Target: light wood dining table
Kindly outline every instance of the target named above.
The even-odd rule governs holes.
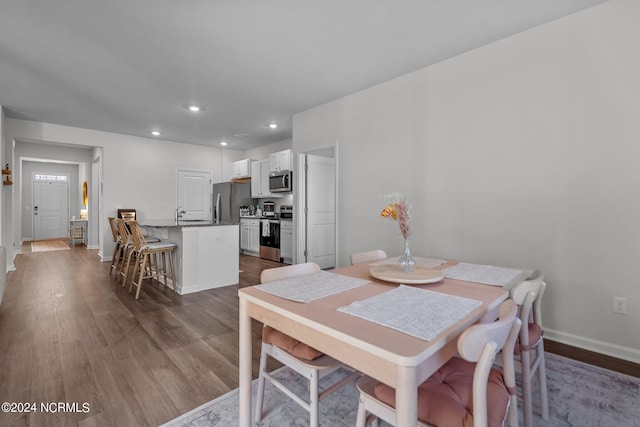
[[[430,341],[426,341],[348,314],[336,311],[340,307],[374,296],[394,288],[397,284],[376,279],[369,275],[370,265],[365,263],[337,269],[330,272],[337,274],[370,280],[369,284],[306,303],[295,302],[249,287],[239,289],[239,340],[239,418],[241,427],[251,426],[252,337],[251,332],[251,318],[271,326],[325,353],[351,367],[396,389],[396,425],[400,427],[417,425],[417,386],[429,377],[457,352],[457,338],[468,326],[480,321],[493,321],[496,317],[501,303],[509,297],[509,286],[525,279],[530,272],[524,272],[505,286],[492,286],[446,278],[439,282],[414,286],[437,292],[478,300],[482,303],[462,319]],[[449,261],[439,269],[454,265],[457,261]]]

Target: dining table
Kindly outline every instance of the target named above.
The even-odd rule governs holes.
[[[437,260],[431,269],[443,271],[442,277],[420,283],[419,279],[402,286],[402,273],[397,281],[376,273],[382,265],[394,269],[395,260],[386,260],[370,263],[357,264],[332,270],[327,278],[334,274],[362,280],[361,285],[306,302],[295,301],[263,290],[260,286],[246,287],[239,290],[239,426],[246,427],[251,425],[252,341],[251,319],[267,324],[367,375],[396,389],[396,425],[400,427],[417,425],[417,387],[456,354],[458,336],[473,323],[493,321],[497,318],[500,305],[509,297],[509,288],[533,274],[531,270],[513,270],[508,280],[498,286],[474,282],[473,276],[462,276],[465,280],[444,273],[467,265],[454,260]],[[349,312],[349,308],[364,301],[385,300],[389,292],[400,287],[432,291],[429,295],[475,302],[451,324],[444,323],[444,328],[425,339]],[[419,326],[426,321],[417,316],[413,319],[409,318]],[[446,316],[447,310],[441,311],[440,316]],[[389,302],[390,309],[398,302]],[[418,268],[421,258],[416,258]]]

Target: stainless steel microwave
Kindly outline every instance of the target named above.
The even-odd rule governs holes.
[[[269,192],[292,192],[292,172],[287,170],[288,171],[283,171],[271,172],[269,175]]]

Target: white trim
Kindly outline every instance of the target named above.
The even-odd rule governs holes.
[[[602,354],[640,364],[640,350],[636,349],[596,340],[563,332],[552,330],[545,328],[544,333],[545,338],[561,343]]]

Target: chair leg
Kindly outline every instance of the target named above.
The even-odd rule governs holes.
[[[131,260],[133,256],[133,249],[129,248],[127,249],[126,250],[126,263],[123,259],[123,267],[121,271],[122,285],[122,287],[125,287],[129,271]]]
[[[130,277],[131,277],[129,283],[129,290],[128,290],[130,293],[133,285],[133,282],[137,275],[140,270],[140,264],[141,260],[139,256],[138,255],[132,263],[132,269]]]
[[[359,402],[357,413],[356,426],[357,427],[364,427],[366,426],[367,416],[367,412],[365,406],[364,399],[364,395],[363,397],[360,393]]]
[[[137,300],[139,297],[140,292],[142,283],[144,276],[147,261],[147,257],[149,257],[149,255],[145,253],[146,254],[142,254],[139,256],[143,259],[142,260],[140,268],[140,274],[139,276],[135,298]]]
[[[125,245],[121,245],[119,250],[117,263],[116,266],[116,279],[118,282],[120,281],[122,272],[125,264],[128,251],[127,247]]]
[[[538,369],[538,382],[540,397],[541,415],[544,421],[549,420],[549,411],[548,396],[547,381],[545,363],[544,350],[544,346],[542,338],[536,348],[536,356],[540,358]]]
[[[120,248],[119,242],[116,242],[114,248],[110,269],[110,276],[112,276],[115,269],[116,271],[117,269],[117,265],[118,261],[117,260],[117,256],[119,252],[119,248]]]
[[[319,379],[319,373],[316,369],[311,376],[309,380],[310,384],[310,402],[309,400],[310,408],[310,427],[317,427],[319,418]]]
[[[530,358],[531,358],[530,350],[525,351],[521,351],[520,357],[521,359],[521,367],[523,399],[523,421],[524,427],[533,427],[532,416],[532,395],[531,372]]]
[[[174,265],[173,256],[172,257],[173,251],[172,251],[168,254],[170,269],[171,269],[170,274],[170,275],[172,286],[174,292],[177,292],[176,287],[176,281]]]
[[[168,276],[167,271],[166,252],[164,251],[159,254],[159,266],[161,266],[163,279],[165,288],[168,288]]]
[[[256,408],[254,416],[256,422],[262,421],[263,411],[263,404],[265,383],[265,379],[263,374],[266,370],[267,358],[267,354],[264,347],[266,345],[263,341],[262,346],[259,370],[259,376],[257,392],[256,403]]]

